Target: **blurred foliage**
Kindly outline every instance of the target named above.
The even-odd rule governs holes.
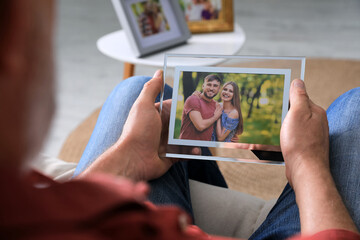
[[[185,4],[184,0],[179,0],[179,3],[182,11],[185,12]]]
[[[280,133],[282,110],[284,83],[284,75],[272,74],[258,74],[236,73],[222,73],[200,72],[181,72],[179,85],[174,138],[178,138],[180,133],[182,113],[185,100],[196,90],[202,91],[203,78],[209,74],[216,74],[223,79],[223,83],[232,81],[238,84],[240,91],[241,110],[244,121],[244,130],[243,134],[239,135],[239,142],[246,143],[251,143],[271,145],[280,145]],[[214,98],[215,102],[220,100],[220,93]]]

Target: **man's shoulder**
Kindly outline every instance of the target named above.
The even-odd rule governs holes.
[[[185,102],[185,105],[191,106],[196,105],[196,106],[200,106],[201,98],[195,95],[192,95],[188,97]]]
[[[189,96],[186,100],[186,102],[200,102],[201,98],[200,97],[195,95],[193,95]]]
[[[201,98],[197,96],[193,95],[190,95],[186,100],[184,104],[184,111],[187,113],[194,110],[196,111],[200,111],[201,109]]]
[[[216,105],[216,101],[212,99],[210,100],[212,101],[207,101],[200,97],[195,95],[192,95],[190,96],[186,99],[185,104],[189,104],[204,105],[211,105],[215,106]],[[202,103],[204,104],[201,104]]]

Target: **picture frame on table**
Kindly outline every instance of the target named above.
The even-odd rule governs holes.
[[[112,0],[115,11],[122,26],[129,40],[130,45],[133,50],[136,57],[142,57],[164,49],[185,43],[191,36],[179,4],[175,1],[169,0]]]
[[[234,31],[234,21],[233,4],[233,0],[178,0],[182,10],[184,12],[185,18],[191,33],[202,33],[221,32]]]

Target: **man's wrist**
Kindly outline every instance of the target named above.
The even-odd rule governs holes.
[[[295,192],[296,193],[305,192],[309,192],[313,191],[314,188],[317,188],[323,186],[328,186],[334,184],[332,176],[329,169],[312,167],[307,168],[303,167],[305,168],[300,168],[294,175],[292,182],[293,188]]]
[[[308,182],[306,181],[312,182],[317,179],[321,179],[330,178],[332,179],[329,166],[328,163],[328,159],[316,158],[311,159],[307,159],[303,158],[304,159],[296,159],[296,164],[293,164],[290,171],[291,171],[289,177],[289,182],[291,182],[294,189],[299,186],[300,187],[304,185],[304,182]]]
[[[128,170],[129,162],[131,157],[126,154],[130,152],[123,150],[127,148],[124,143],[117,143],[112,146],[96,159],[96,161],[92,164],[83,172],[82,176],[88,175],[96,172],[99,173],[103,173],[131,178],[132,173]]]
[[[357,232],[356,228],[343,202],[330,172],[327,168],[322,168],[318,169],[314,168],[309,168],[307,173],[303,170],[306,168],[303,168],[298,176],[293,187],[296,195],[296,202],[299,208],[301,225],[301,230],[303,234],[311,234],[328,229],[345,229],[350,231]]]
[[[125,140],[121,141],[120,141],[114,145],[112,151],[114,152],[112,157],[113,167],[116,169],[115,172],[116,175],[126,177],[131,179],[135,181],[139,181],[142,180],[137,172],[138,169],[136,169],[131,160],[135,158],[134,154],[133,156],[134,151],[132,151],[132,145],[130,144]]]

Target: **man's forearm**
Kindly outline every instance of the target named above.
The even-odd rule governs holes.
[[[214,115],[213,117],[207,119],[203,119],[201,116],[200,112],[193,111],[189,113],[190,120],[191,120],[195,127],[198,131],[203,131],[213,125],[214,123],[217,119]]]
[[[108,149],[102,154],[86,169],[78,177],[82,177],[96,173],[102,173],[109,174],[117,176],[121,176],[129,178],[135,181],[142,180],[137,171],[137,169],[132,166],[131,161],[131,156],[129,156],[128,152],[129,147],[127,147],[123,144],[116,143]]]
[[[297,176],[299,184],[295,185],[294,188],[296,196],[296,200],[299,207],[302,234],[313,234],[320,231],[328,229],[344,229],[357,232],[356,227],[351,218],[346,208],[336,187],[332,177],[328,169],[310,169]]]

